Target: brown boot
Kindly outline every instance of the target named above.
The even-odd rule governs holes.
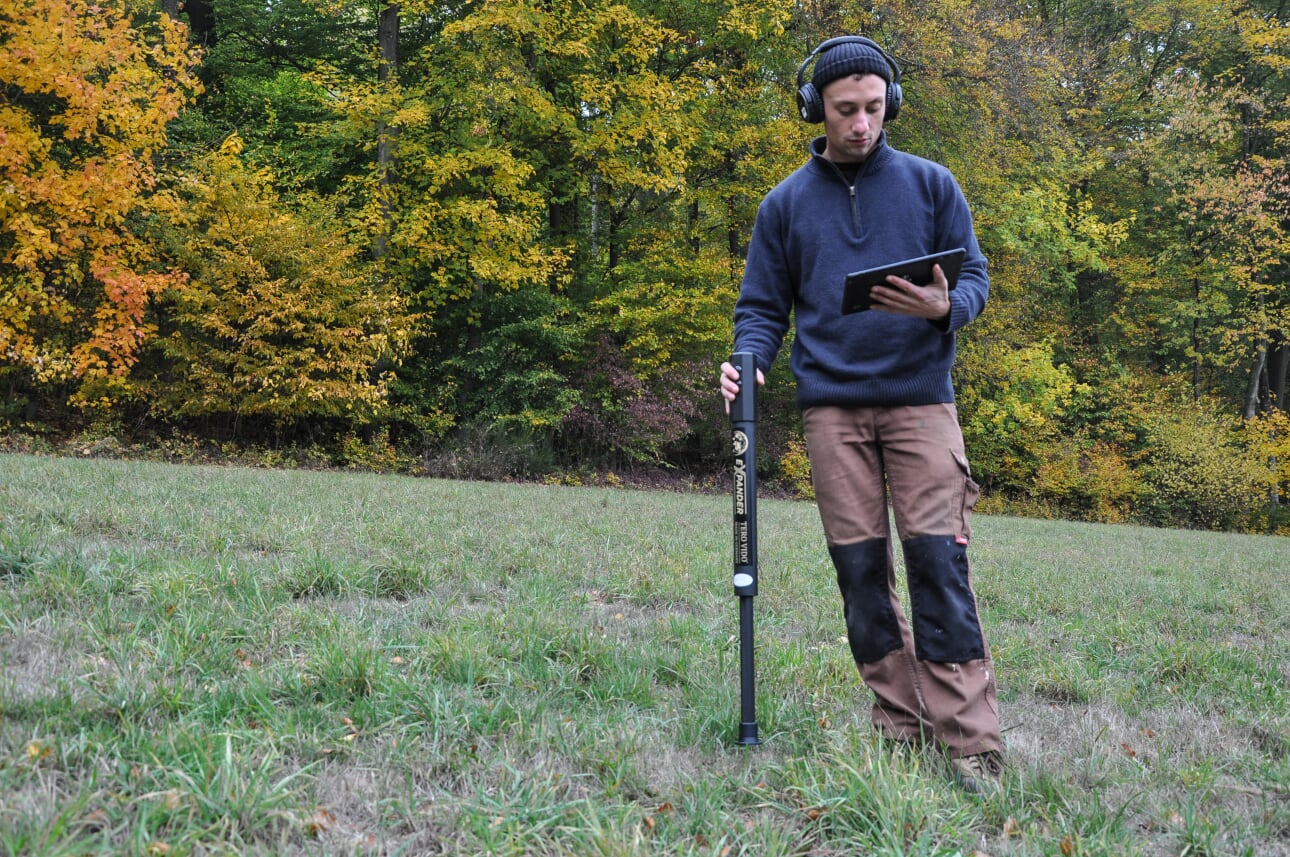
[[[1004,768],[1003,755],[997,751],[988,751],[983,753],[952,759],[951,762],[956,782],[967,791],[976,794],[980,794],[998,789]]]

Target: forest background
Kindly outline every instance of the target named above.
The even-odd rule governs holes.
[[[5,0],[0,15],[0,423],[6,447],[146,454],[182,459],[219,455],[475,478],[610,482],[645,467],[715,486],[727,462],[728,425],[715,389],[753,217],[763,193],[800,164],[817,128],[795,117],[798,64],[825,37],[860,32],[882,43],[902,66],[906,107],[888,130],[893,145],[950,166],[970,201],[993,281],[989,310],[960,336],[956,380],[962,422],[986,511],[1290,534],[1290,423],[1286,395],[1290,345],[1290,33],[1282,0],[1073,0],[846,3],[762,0],[491,0],[458,2],[295,0]],[[809,476],[785,360],[761,395],[765,484],[809,495]]]

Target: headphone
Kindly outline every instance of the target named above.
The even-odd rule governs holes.
[[[887,88],[884,121],[889,122],[897,118],[903,99],[900,68],[892,57],[876,43],[868,38],[856,36],[842,36],[829,39],[817,46],[806,58],[799,67],[797,74],[798,93],[797,102],[800,116],[805,121],[815,123],[823,122],[825,118],[825,110],[822,96],[811,83],[805,81],[804,77],[806,68],[818,55],[839,44],[854,43],[869,47],[880,53],[892,70],[892,79]]]

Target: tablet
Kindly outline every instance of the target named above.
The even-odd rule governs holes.
[[[932,271],[934,265],[939,264],[947,278],[950,289],[954,290],[966,252],[964,248],[957,249],[906,260],[849,274],[845,281],[842,313],[847,314],[870,309],[870,290],[874,285],[885,284],[887,276],[894,275],[920,286],[930,284],[934,279]]]

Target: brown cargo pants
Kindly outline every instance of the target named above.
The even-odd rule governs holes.
[[[813,484],[830,555],[836,569],[851,650],[863,680],[876,695],[871,718],[882,734],[901,741],[935,740],[956,757],[1002,749],[993,664],[978,616],[966,551],[970,533],[970,518],[979,490],[970,473],[954,404],[907,407],[809,408],[803,414]],[[910,617],[907,621],[897,593],[887,497],[904,554],[910,601]]]

